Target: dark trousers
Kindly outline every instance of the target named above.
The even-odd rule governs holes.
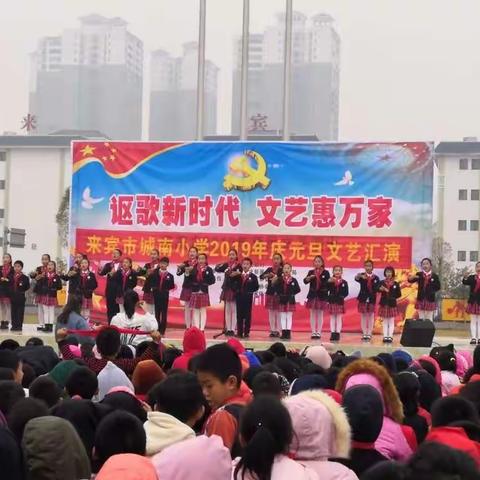
[[[236,299],[237,315],[237,334],[241,337],[245,335],[249,335],[250,331],[251,324],[252,302],[252,296],[243,296]]]
[[[107,293],[106,295],[107,313],[108,323],[110,324],[111,321],[114,316],[120,311],[119,306],[116,301],[116,294],[111,294]]]
[[[25,299],[11,302],[11,328],[14,330],[22,330],[23,326],[25,306]]]
[[[158,329],[162,336],[165,332],[167,327],[167,318],[169,299],[169,292],[160,292],[156,291],[158,292],[154,292],[154,299],[155,315],[158,325]]]

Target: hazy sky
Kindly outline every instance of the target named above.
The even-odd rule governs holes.
[[[456,140],[464,136],[479,135],[480,101],[479,87],[480,73],[479,0],[294,0],[294,9],[310,14],[325,12],[334,16],[341,39],[340,101],[340,140]],[[91,13],[122,17],[129,22],[131,31],[145,41],[146,61],[151,50],[161,47],[179,54],[182,42],[197,38],[198,0],[18,0],[11,2],[0,0],[0,132],[7,130],[18,131],[21,119],[28,111],[29,52],[34,50],[39,36],[59,34],[63,28],[78,26],[77,17]],[[232,48],[232,37],[241,32],[241,0],[207,0],[207,56],[221,68],[219,83],[219,132],[230,131]],[[262,31],[266,25],[273,23],[275,13],[284,9],[285,0],[251,0],[251,31]]]

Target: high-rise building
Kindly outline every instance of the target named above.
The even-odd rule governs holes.
[[[294,12],[292,32],[292,65],[290,121],[292,134],[315,134],[320,140],[336,140],[338,136],[338,114],[340,39],[334,27],[332,17],[325,14],[318,14],[309,19],[302,13]],[[283,108],[283,68],[285,37],[285,14],[277,14],[277,22],[262,33],[250,35],[249,45],[248,98],[247,114],[249,118],[257,115],[266,116],[266,127],[268,131],[278,131],[282,130]],[[240,102],[241,50],[242,38],[236,38],[234,46],[235,65],[233,75],[232,118],[232,132],[237,133],[240,128]]]
[[[153,51],[151,59],[151,82],[149,136],[150,140],[193,140],[196,135],[196,109],[198,46],[197,42],[188,42],[183,45],[183,55],[179,57],[174,57],[163,50]],[[206,59],[205,64],[204,115],[204,134],[211,135],[216,133],[217,100],[217,87],[218,67]]]
[[[142,127],[143,46],[142,41],[127,30],[127,23],[120,18],[108,18],[98,15],[90,15],[80,18],[80,28],[65,30],[60,36],[42,38],[39,42],[37,49],[31,56],[30,111],[37,119],[37,133],[43,134],[62,129],[85,130],[99,130],[112,139],[140,139]]]

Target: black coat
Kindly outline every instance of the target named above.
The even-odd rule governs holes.
[[[25,301],[25,292],[29,290],[30,286],[30,281],[29,277],[22,273],[16,282],[14,275],[11,292],[11,299],[12,303],[21,303]]]
[[[42,266],[38,266],[34,271],[30,273],[30,278],[35,280],[36,282],[35,287],[34,285],[33,292],[36,294],[40,294],[39,283],[40,279],[36,280],[38,276],[43,274],[46,269]]]
[[[191,289],[192,287],[192,292],[196,293],[200,292],[204,293],[208,293],[208,286],[215,284],[215,275],[213,270],[211,267],[207,266],[203,274],[203,277],[201,281],[198,281],[197,276],[198,270],[196,265],[192,271],[190,275],[192,278]]]
[[[435,302],[435,295],[441,288],[439,276],[435,273],[431,273],[430,279],[427,285],[425,285],[425,278],[422,272],[417,272],[415,276],[412,280],[407,280],[411,283],[418,283],[417,301]]]
[[[232,278],[230,284],[232,289],[235,293],[236,301],[240,303],[246,302],[251,302],[254,293],[259,290],[259,286],[258,277],[253,273],[249,271],[248,276],[243,282],[243,276],[241,275]]]
[[[294,296],[300,292],[300,287],[297,280],[293,277],[290,277],[290,281],[286,285],[282,277],[279,277],[277,281],[274,285],[275,291],[279,298],[279,303],[282,305],[293,304],[297,303]]]
[[[98,285],[95,274],[93,272],[89,271],[85,281],[82,281],[82,277],[79,273],[78,278],[78,285],[77,290],[73,293],[78,293],[83,297],[87,299],[92,299],[93,293],[96,289]]]
[[[170,272],[166,272],[165,276],[160,289],[160,280],[161,270],[157,268],[152,275],[156,278],[153,279],[154,288],[153,286],[153,292],[167,293],[174,288],[175,288],[174,277]]]
[[[111,275],[109,275],[113,269],[114,261],[105,264],[101,270],[97,273],[101,276],[107,276],[105,294],[107,296],[116,296],[118,291],[118,285],[114,275],[120,271],[121,267],[120,265],[116,273]]]
[[[463,279],[462,282],[465,285],[469,286],[470,291],[468,301],[469,304],[480,304],[480,291],[475,292],[476,282],[476,275],[469,275],[468,277]]]
[[[307,299],[311,300],[317,298],[326,302],[328,298],[328,279],[330,278],[330,274],[328,270],[324,269],[320,276],[320,288],[317,288],[317,279],[316,277],[311,280],[307,280],[308,276],[315,275],[315,270],[313,269],[308,271],[306,278],[303,280],[305,284],[309,284],[309,290],[307,295]]]
[[[266,295],[272,295],[276,293],[276,289],[274,285],[272,285],[272,281],[269,277],[267,280],[267,284]],[[272,267],[268,267],[265,271],[261,273],[259,278],[263,281],[266,277],[267,279],[268,274],[273,273],[273,269]],[[277,272],[277,276],[280,278],[282,276],[283,272],[283,268],[281,267],[280,266]]]
[[[8,274],[4,277],[6,279],[4,280],[0,280],[0,296],[5,297],[9,297],[11,292],[13,282],[13,278],[14,272],[13,267],[10,267]],[[4,271],[0,272],[0,275],[3,279],[3,272]]]
[[[338,289],[336,288],[335,283],[331,282],[328,283],[328,302],[331,304],[340,305],[344,305],[344,299],[348,296],[349,290],[348,284],[346,280],[342,279],[342,281]]]
[[[397,299],[401,297],[401,288],[398,282],[394,281],[393,284],[389,290],[389,292],[380,291],[380,305],[383,306],[392,308],[397,306]],[[385,280],[382,280],[379,285],[379,289],[386,286]]]
[[[37,284],[38,288],[40,294],[53,298],[57,297],[57,292],[62,289],[62,281],[59,275],[55,273],[49,285],[47,274],[39,280]]]
[[[183,279],[182,289],[185,288],[190,289],[192,288],[193,280],[193,269],[188,275],[185,271],[186,267],[190,264],[189,263],[187,259],[186,261],[178,265],[176,275],[179,276],[184,275],[184,281]]]
[[[124,286],[123,279],[123,273],[122,275],[123,269],[119,268],[112,277],[115,285],[116,297],[123,297],[125,292],[128,290],[131,290],[135,288],[137,284],[138,276],[135,271],[132,270],[131,269]]]
[[[137,271],[137,275],[145,277],[145,279],[142,290],[146,293],[151,293],[153,290],[158,288],[158,277],[157,273],[159,268],[159,264],[148,263],[144,265],[145,266]],[[153,269],[153,272],[150,273],[148,272]]]
[[[76,263],[69,268],[67,274],[60,275],[60,277],[63,281],[68,282],[68,293],[74,293],[78,291],[79,283],[80,280],[79,275],[80,268]],[[68,276],[68,273],[73,273],[73,275]]]
[[[229,268],[229,262],[224,262],[226,263],[217,264],[214,269],[215,272],[221,273],[225,273],[224,279],[221,287],[223,291],[231,289],[233,290],[232,281],[233,279],[230,277],[230,273],[238,271],[238,272],[242,272],[242,268],[239,262],[235,263],[232,268]]]
[[[368,285],[367,280],[360,276],[364,273],[360,273],[355,276],[355,280],[360,284],[360,290],[357,298],[360,303],[367,303],[374,304],[376,303],[376,299],[378,288],[380,284],[380,278],[376,275],[372,273],[372,290],[370,291],[367,285]]]

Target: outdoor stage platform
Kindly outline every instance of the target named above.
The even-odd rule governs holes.
[[[362,342],[359,333],[342,333],[341,342],[334,344],[328,343],[329,333],[324,332],[322,340],[311,340],[308,332],[294,332],[290,341],[283,342],[291,348],[300,349],[306,345],[323,344],[332,352],[342,349],[347,355],[359,350],[365,356],[372,356],[381,352],[390,351],[400,348],[407,350],[415,357],[429,352],[431,348],[403,347],[399,344],[400,335],[395,336],[393,344],[389,345],[383,345],[381,335],[375,335],[371,343]],[[437,331],[433,345],[445,345],[452,343],[459,349],[474,350],[469,344],[470,339],[465,332],[457,330],[450,332],[446,330]],[[45,343],[52,346],[56,345],[52,334],[37,332],[34,324],[25,324],[22,334],[0,331],[0,341],[11,337],[24,346],[27,339],[33,336],[41,337]],[[268,336],[268,332],[262,331],[252,331],[250,338],[242,341],[245,347],[257,350],[266,349],[273,341]],[[172,328],[167,331],[163,341],[166,345],[170,344],[182,348],[184,328]],[[208,344],[225,341],[226,337],[222,335],[215,340],[214,335],[218,334],[220,330],[205,330]]]

